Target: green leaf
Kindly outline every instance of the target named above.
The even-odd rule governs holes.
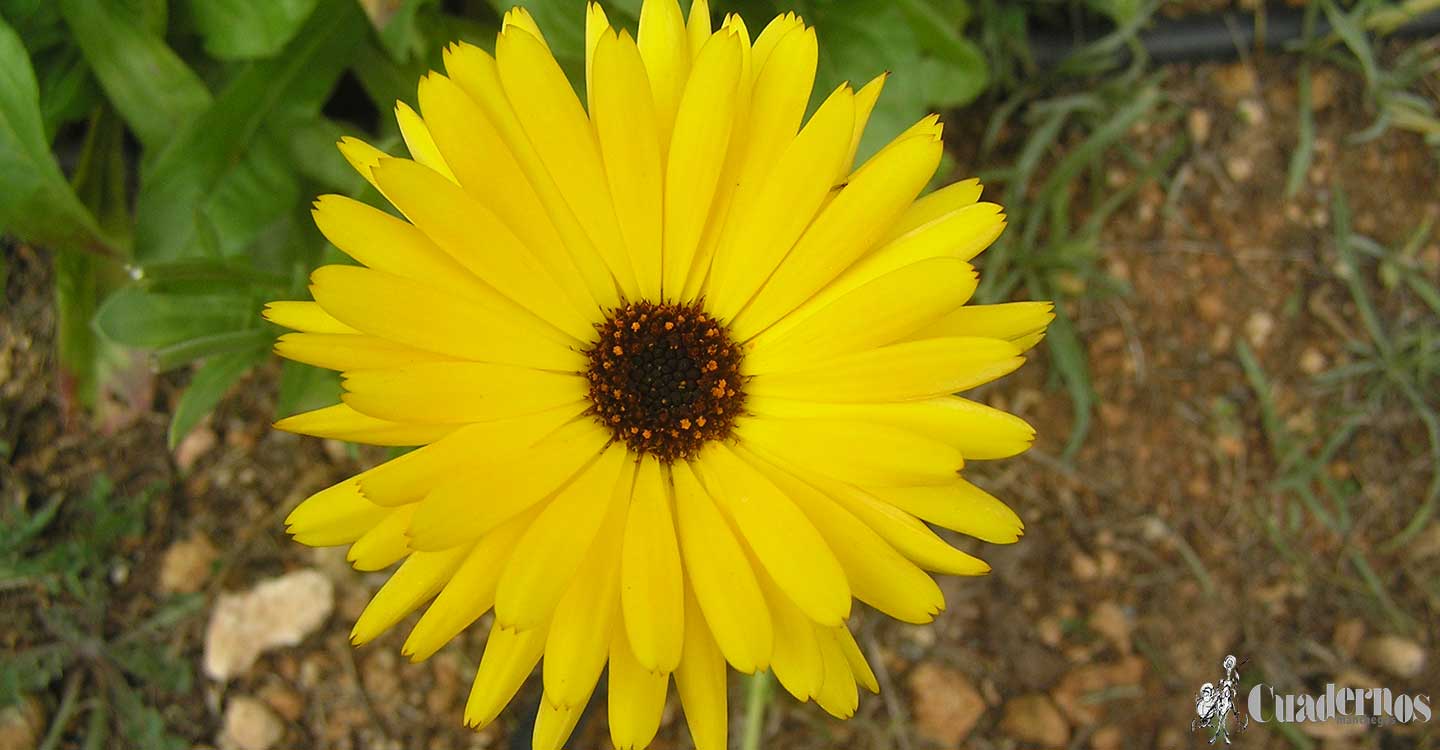
[[[257,325],[252,302],[248,297],[229,294],[181,295],[150,293],[136,286],[128,286],[114,293],[102,304],[96,316],[95,324],[102,334],[114,342],[136,348],[159,348],[215,334],[240,330]]]
[[[218,405],[232,385],[254,366],[266,357],[266,348],[261,347],[218,356],[210,359],[196,371],[195,375],[176,406],[167,436],[168,446],[173,449],[186,434]]]
[[[209,106],[211,97],[203,82],[165,43],[161,34],[146,27],[146,17],[119,0],[61,0],[61,10],[75,40],[113,105],[143,144],[150,148],[157,148],[169,140],[178,128],[192,120]]]
[[[63,124],[83,119],[93,111],[100,96],[100,92],[86,62],[77,47],[66,45],[60,48],[36,56],[36,63],[41,112],[47,144],[53,142],[56,131]]]
[[[0,232],[12,233],[27,241],[64,250],[81,250],[116,257],[123,254],[110,238],[106,237],[71,189],[49,149],[39,108],[38,88],[28,56],[18,35],[0,18],[0,173],[4,179],[4,188],[0,192]]]
[[[948,18],[925,0],[897,0],[897,4],[908,19],[922,50],[929,53],[945,65],[950,74],[947,91],[943,95],[945,106],[957,106],[971,101],[983,91],[989,80],[989,69],[983,54],[977,45],[961,36],[960,30],[963,19]],[[928,103],[932,105],[941,104],[940,99],[931,99]]]
[[[275,415],[282,417],[334,404],[339,400],[341,391],[339,373],[287,360],[283,365]]]
[[[262,193],[275,189],[290,190],[283,164],[274,161],[278,153],[283,161],[284,139],[261,137],[267,126],[276,122],[280,113],[300,114],[317,112],[349,60],[354,46],[366,36],[368,22],[353,0],[322,0],[291,42],[274,59],[250,63],[240,70],[210,108],[180,130],[143,175],[137,210],[136,257],[144,263],[206,255],[203,234],[215,232],[220,245],[228,251],[261,226],[236,226],[237,222],[264,222],[279,201]],[[249,200],[265,201],[265,212],[244,204]],[[239,239],[227,233],[240,232]]]
[[[197,29],[202,37],[205,51],[213,57],[223,60],[245,60],[275,55],[291,40],[315,7],[317,0],[266,0],[259,2],[252,0],[191,0],[188,4]]]
[[[436,0],[403,0],[402,4],[377,29],[380,42],[390,57],[398,62],[406,62],[419,53],[424,54],[424,41],[419,33],[417,17],[423,6],[434,4]],[[447,43],[453,40],[435,40],[439,43]]]
[[[288,157],[303,176],[318,183],[325,188],[349,195],[353,195],[363,190],[368,183],[349,164],[340,153],[335,143],[347,132],[340,125],[326,118],[317,116],[302,119],[288,126]]]

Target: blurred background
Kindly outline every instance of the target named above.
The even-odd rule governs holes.
[[[884,686],[848,723],[733,681],[732,741],[747,748],[1200,747],[1189,725],[1200,684],[1219,681],[1226,653],[1241,659],[1242,694],[1261,681],[1281,692],[1324,692],[1326,683],[1440,695],[1435,649],[1440,610],[1440,154],[1440,2],[1041,0],[715,0],[715,18],[738,11],[754,34],[776,13],[794,9],[819,30],[818,94],[892,70],[861,151],[867,153],[929,111],[942,112],[948,156],[937,182],[978,175],[1010,215],[1007,233],[981,258],[981,301],[1056,298],[1059,316],[1027,368],[977,397],[1022,415],[1040,431],[1035,449],[1015,460],[967,467],[967,475],[1016,507],[1028,525],[1024,540],[1004,548],[957,541],[995,566],[987,579],[941,579],[949,606],[932,627],[907,627],[859,610],[856,630]],[[478,627],[423,665],[400,659],[398,634],[353,651],[347,630],[385,575],[351,572],[341,550],[306,550],[283,537],[281,520],[301,498],[389,454],[271,431],[274,418],[335,402],[336,377],[272,357],[263,301],[302,297],[310,268],[340,259],[309,220],[312,197],[331,191],[382,203],[332,146],[345,133],[403,153],[392,109],[457,38],[492,50],[505,0],[0,0],[0,457],[0,750],[79,748],[525,748],[539,685],[528,685],[500,723],[476,734],[459,723],[485,630]],[[1378,726],[1252,723],[1236,745],[1311,749],[1437,747],[1440,723]],[[583,86],[582,0],[525,1],[577,86]],[[569,746],[609,747],[603,710],[591,711]],[[690,747],[673,698],[656,748]],[[641,0],[604,2],[612,23],[634,28]]]

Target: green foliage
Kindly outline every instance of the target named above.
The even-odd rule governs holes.
[[[86,403],[93,399],[118,346],[149,350],[156,370],[197,367],[172,419],[171,443],[196,424],[248,370],[264,360],[275,330],[258,317],[265,300],[305,297],[306,275],[316,264],[339,258],[309,222],[308,202],[322,191],[379,198],[333,148],[341,135],[358,135],[392,152],[402,148],[390,111],[397,98],[415,104],[415,84],[426,69],[439,68],[442,45],[460,38],[490,49],[503,12],[517,2],[531,11],[572,80],[583,87],[585,0],[468,0],[459,16],[437,0],[382,3],[354,0],[59,0],[0,0],[0,208],[0,231],[67,253],[56,262],[62,362]],[[967,0],[795,0],[716,0],[710,4],[716,23],[728,12],[740,13],[755,37],[775,14],[794,9],[816,26],[821,44],[816,103],[844,79],[858,86],[884,71],[893,71],[860,150],[862,158],[929,111],[963,105],[984,91],[990,79],[984,54],[963,33],[971,12]],[[283,413],[333,403],[339,383],[332,374],[287,364],[282,372],[279,410]],[[636,31],[642,0],[606,2],[612,23]],[[82,147],[71,187],[52,152],[72,149],[78,134]],[[337,95],[337,83],[349,73],[370,99],[356,103],[353,88]],[[127,145],[127,133],[141,146],[137,157]]]
[[[122,549],[144,531],[145,513],[153,491],[133,496],[118,496],[109,481],[100,477],[85,496],[58,497],[32,512],[7,508],[0,524],[0,584],[13,598],[28,599],[13,613],[32,611],[48,641],[26,645],[0,664],[0,706],[13,704],[21,695],[42,690],[63,679],[63,695],[47,735],[59,739],[75,729],[80,694],[87,694],[90,718],[82,732],[86,747],[121,746],[152,748],[184,748],[190,745],[168,731],[156,698],[185,694],[193,681],[189,665],[167,642],[168,629],[200,611],[200,597],[178,597],[162,605],[143,622],[127,631],[111,632],[109,611],[113,572],[127,565]]]

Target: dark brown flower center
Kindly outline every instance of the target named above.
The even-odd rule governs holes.
[[[661,304],[640,301],[613,310],[605,321],[597,326],[599,338],[588,350],[591,412],[634,452],[652,454],[666,463],[693,455],[707,441],[727,438],[745,401],[740,372],[741,349],[731,339],[727,329],[697,305]]]

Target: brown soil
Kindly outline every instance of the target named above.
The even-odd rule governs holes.
[[[1312,375],[1354,359],[1349,343],[1364,340],[1355,309],[1337,275],[1329,191],[1343,184],[1359,231],[1393,247],[1427,216],[1438,218],[1436,161],[1415,136],[1394,132],[1363,146],[1345,140],[1369,122],[1357,81],[1325,70],[1314,167],[1298,200],[1281,198],[1296,122],[1293,64],[1273,60],[1256,68],[1234,65],[1171,69],[1165,91],[1188,116],[1136,128],[1130,146],[1147,155],[1182,133],[1192,140],[1173,197],[1150,185],[1105,231],[1103,267],[1132,290],[1123,296],[1085,295],[1069,307],[1086,344],[1099,405],[1092,433],[1072,464],[1059,460],[1072,418],[1064,392],[1050,385],[1043,345],[1023,372],[982,396],[1031,420],[1041,437],[1024,458],[973,467],[978,482],[1014,505],[1028,526],[1021,542],[1001,549],[960,541],[993,563],[994,574],[979,580],[941,579],[949,607],[931,628],[900,627],[868,611],[857,614],[859,639],[883,673],[884,696],[863,696],[855,719],[842,723],[782,696],[767,725],[767,748],[928,748],[956,722],[974,722],[958,741],[971,748],[1016,747],[1017,727],[1040,726],[1019,712],[1055,704],[1069,747],[1200,747],[1203,739],[1188,732],[1195,693],[1202,682],[1218,681],[1224,654],[1239,655],[1246,687],[1258,679],[1289,691],[1312,690],[1347,673],[1368,673],[1396,691],[1436,694],[1437,523],[1407,548],[1385,554],[1377,547],[1410,519],[1430,477],[1423,428],[1402,403],[1384,402],[1326,467],[1333,479],[1357,486],[1351,532],[1337,536],[1296,509],[1294,496],[1274,486],[1278,462],[1261,427],[1259,404],[1234,354],[1241,339],[1254,349],[1272,385],[1280,421],[1313,451],[1335,428],[1338,413],[1362,407],[1356,388],[1322,390]],[[177,383],[162,379],[155,402],[111,434],[95,434],[65,418],[55,374],[48,259],[24,247],[10,247],[5,309],[0,310],[0,437],[8,447],[0,498],[9,507],[36,507],[54,494],[80,492],[102,471],[124,491],[160,482],[166,487],[150,510],[146,535],[127,548],[128,575],[117,577],[106,632],[120,632],[161,605],[155,582],[163,551],[178,540],[202,533],[222,551],[204,592],[210,597],[291,569],[314,566],[334,575],[338,608],[326,627],[298,647],[267,655],[243,677],[224,685],[205,680],[198,668],[206,610],[173,630],[170,643],[196,665],[196,687],[182,700],[158,697],[175,731],[196,743],[214,742],[228,696],[257,695],[285,721],[284,748],[501,748],[526,727],[539,695],[533,679],[497,726],[476,734],[458,726],[482,638],[466,635],[426,664],[411,665],[398,656],[405,626],[358,651],[348,644],[348,628],[385,575],[350,572],[340,551],[304,549],[285,538],[280,520],[304,495],[382,459],[383,452],[297,438],[268,428],[279,367],[263,367],[231,395],[185,450],[183,470],[165,446],[164,427]],[[1388,633],[1418,642],[1429,658],[1419,676],[1395,677],[1366,658],[1368,638]],[[48,604],[28,591],[7,591],[0,641],[13,649],[45,640],[31,615]],[[1328,742],[1325,748],[1434,745],[1435,725],[1383,728]],[[690,747],[673,695],[657,748]],[[1356,551],[1367,559],[1400,619],[1387,612],[1349,561]],[[570,747],[609,747],[601,709],[580,729]],[[1414,314],[1413,301],[1368,283],[1391,320]],[[1247,747],[1287,747],[1284,736],[1255,724],[1238,742]],[[1440,279],[1440,246],[1432,239],[1419,258],[1430,280]],[[1284,557],[1264,530],[1277,517],[1296,556]],[[1106,178],[1115,186],[1132,178],[1132,167],[1117,163]],[[744,699],[735,679],[733,734],[738,735]],[[40,700],[53,714],[60,686]]]

